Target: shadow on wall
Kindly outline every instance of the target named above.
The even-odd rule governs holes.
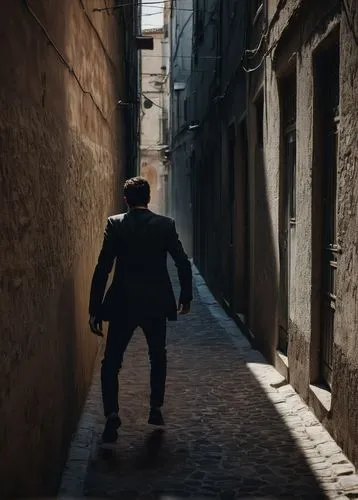
[[[250,328],[255,338],[255,344],[263,353],[270,363],[274,363],[274,357],[278,342],[277,319],[279,299],[279,272],[277,265],[274,240],[275,238],[270,214],[272,210],[269,205],[267,181],[262,150],[256,152],[256,157],[254,175],[254,193],[253,202],[254,206],[251,212],[255,215],[249,224],[253,232],[254,244],[254,250],[251,256],[253,260],[251,264],[252,274],[251,278],[252,282],[251,306],[250,315]]]

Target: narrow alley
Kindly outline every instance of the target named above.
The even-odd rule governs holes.
[[[358,0],[3,0],[0,29],[0,498],[118,498],[122,500],[241,499],[358,499]],[[152,366],[152,394],[149,402],[149,366],[145,338],[137,331],[127,350],[120,376],[120,429],[117,443],[117,370],[134,324],[144,325]],[[168,373],[163,430],[147,425],[147,418],[160,427],[166,368],[166,330],[168,342]],[[169,266],[175,290],[175,298],[166,267],[166,255],[171,254],[179,271],[181,290],[174,266]],[[100,368],[109,327],[110,334],[103,371],[104,417],[102,407]]]
[[[144,337],[138,333],[128,349],[120,377],[120,413],[123,421],[118,442],[111,450],[102,450],[99,445],[103,422],[98,369],[93,383],[63,477],[60,498],[78,498],[82,495],[95,498],[147,499],[195,497],[215,497],[227,500],[246,497],[269,498],[341,499],[358,497],[358,476],[354,475],[354,468],[326,431],[290,385],[282,385],[282,378],[249,343],[212,297],[200,275],[195,273],[195,295],[192,314],[169,327],[168,336],[169,371],[165,411],[166,427],[164,431],[155,430],[146,424],[148,405],[148,364]]]

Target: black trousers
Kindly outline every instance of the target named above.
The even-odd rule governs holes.
[[[118,374],[123,362],[123,356],[135,330],[138,326],[142,328],[147,342],[150,362],[151,366],[150,377],[150,385],[151,389],[150,402],[151,407],[159,408],[163,405],[164,399],[166,376],[167,361],[166,350],[166,317],[156,317],[140,316],[128,313],[121,315],[120,320],[110,321],[108,330],[107,339],[104,357],[102,363],[101,374],[102,394],[104,413],[106,417],[113,412],[117,414],[119,410],[118,401]]]

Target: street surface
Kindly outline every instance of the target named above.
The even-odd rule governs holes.
[[[281,385],[282,378],[248,342],[235,325],[215,302],[200,276],[195,272],[195,297],[191,314],[180,318],[177,323],[168,323],[168,373],[166,401],[164,415],[167,425],[163,431],[147,426],[148,408],[149,373],[145,340],[140,331],[136,332],[126,354],[120,377],[120,401],[122,425],[118,442],[112,451],[102,451],[98,445],[104,422],[101,403],[98,369],[73,443],[59,494],[65,498],[86,496],[98,498],[114,497],[126,500],[194,497],[198,498],[215,497],[225,500],[248,497],[264,499],[287,498],[324,499],[358,498],[358,482],[352,466],[336,444],[289,384]],[[178,283],[174,281],[178,292]]]

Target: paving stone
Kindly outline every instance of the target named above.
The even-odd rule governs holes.
[[[119,440],[107,454],[98,445],[104,421],[102,413],[99,374],[97,370],[73,446],[64,476],[61,492],[63,498],[81,498],[80,494],[95,498],[116,497],[126,500],[176,500],[183,497],[232,499],[241,498],[302,498],[311,499],[328,498],[344,500],[343,488],[352,494],[358,486],[354,482],[342,483],[344,479],[357,477],[343,475],[353,469],[338,447],[289,384],[275,388],[275,384],[282,385],[282,378],[274,368],[266,363],[261,354],[251,348],[247,340],[233,322],[214,300],[201,277],[195,272],[195,278],[200,283],[194,294],[193,313],[168,326],[168,378],[164,415],[167,425],[163,433],[146,425],[147,414],[149,369],[145,342],[140,331],[136,332],[126,354],[120,377],[120,402],[122,423]],[[177,292],[179,283],[174,279]]]
[[[318,444],[317,447],[319,453],[327,457],[331,457],[332,455],[341,453],[342,450],[339,447],[332,439],[331,441],[323,444]]]
[[[354,474],[354,475],[345,476],[340,478],[339,480],[339,484],[342,489],[343,493],[347,495],[348,494],[353,494],[358,495],[358,475]]]
[[[333,469],[336,475],[338,476],[349,475],[354,473],[355,471],[354,466],[348,463],[346,464],[338,464],[333,467]]]
[[[311,453],[311,456],[307,456],[307,453],[305,453],[306,458],[307,457],[307,461],[311,464],[321,464],[325,466],[326,467],[331,467],[331,465],[329,464],[327,464],[327,460],[326,458],[322,456],[318,456],[318,458],[316,453]]]
[[[342,464],[350,464],[350,463],[346,456],[342,453],[337,453],[339,454],[335,454],[329,457],[328,458],[328,462],[333,465]]]

